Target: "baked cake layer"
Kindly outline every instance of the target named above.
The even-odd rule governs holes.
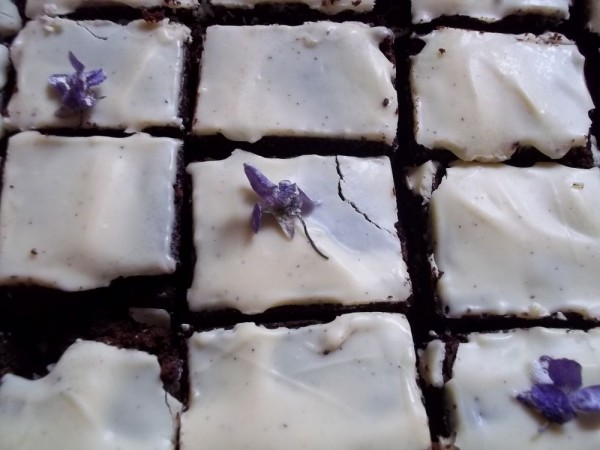
[[[537,363],[540,357],[548,356],[554,359],[567,358],[578,362],[582,367],[583,386],[600,385],[600,329],[594,329],[588,332],[556,329],[536,328],[528,330],[517,330],[506,333],[476,334],[469,335],[467,343],[460,344],[452,371],[452,378],[446,385],[448,400],[455,436],[454,445],[462,450],[479,450],[483,448],[494,450],[510,448],[517,449],[540,450],[567,448],[575,450],[592,450],[600,447],[600,437],[595,417],[581,417],[561,425],[547,423],[546,419],[518,401],[515,395],[531,390]]]
[[[0,448],[26,450],[49,449],[71,450],[92,449],[97,450],[118,448],[124,450],[175,450],[176,421],[182,405],[167,393],[160,382],[160,368],[156,357],[140,351],[120,349],[93,341],[78,341],[66,350],[62,357],[45,377],[35,380],[30,380],[9,374],[4,376],[0,385]]]
[[[248,323],[239,324],[232,330],[217,330],[194,334],[189,341],[190,363],[190,407],[182,416],[181,448],[185,450],[204,448],[287,449],[323,448],[344,450],[369,448],[397,449],[399,444],[406,450],[426,450],[431,446],[427,419],[416,380],[416,361],[410,328],[405,316],[379,313],[361,313],[341,316],[331,323],[296,329],[283,328],[267,329]]]
[[[600,318],[598,259],[600,252],[600,211],[593,207],[600,195],[600,169],[576,169],[545,162],[526,169],[503,165],[475,165],[463,163],[447,169],[447,176],[433,193],[430,205],[430,225],[433,231],[435,262],[442,273],[436,288],[449,317],[460,317],[466,315],[515,315],[529,318],[546,316],[558,312],[575,312],[590,318]]]
[[[99,128],[124,129],[129,132],[156,126],[182,127],[182,120],[179,115],[185,43],[190,41],[190,30],[185,26],[165,20],[155,23],[138,20],[122,25],[107,21],[74,21],[65,19],[44,17],[27,23],[11,45],[11,56],[16,72],[16,90],[9,102],[6,126],[12,129],[69,128]],[[50,88],[48,79],[51,75],[74,73],[69,61],[70,51],[84,64],[87,70],[104,69],[107,79],[94,89],[99,98],[95,108],[66,116],[56,113],[61,106],[59,93]]]
[[[267,159],[237,149],[227,160],[195,163],[188,166],[193,182],[194,240],[197,256],[193,284],[188,293],[188,302],[191,310],[233,308],[246,313],[258,313],[275,306],[299,304],[332,303],[350,305],[374,302],[405,301],[411,294],[411,285],[395,226],[398,219],[391,168],[388,157],[370,158],[305,156],[289,159]],[[328,259],[318,254],[308,241],[299,219],[294,220],[296,238],[288,238],[270,215],[265,215],[261,229],[255,235],[251,226],[252,206],[261,199],[252,189],[244,173],[244,164],[250,164],[265,174],[275,184],[289,179],[317,204],[312,213],[303,216],[308,232],[317,247]]]
[[[412,7],[413,23],[420,23],[429,22],[442,16],[465,16],[488,22],[492,22],[500,20],[511,15],[530,14],[537,14],[564,19],[569,19],[569,8],[572,4],[572,0],[454,0],[450,1],[430,0],[412,0]]]
[[[171,254],[171,236],[175,220],[174,189],[180,141],[140,134],[125,138],[44,136],[36,132],[25,132],[9,138],[0,209],[0,284],[32,284],[73,291],[105,286],[118,277],[167,274],[175,271],[176,263]]]
[[[588,113],[594,106],[584,78],[584,59],[573,42],[558,33],[546,34],[538,37],[529,34],[519,35],[480,32],[446,28],[434,31],[422,38],[426,44],[423,50],[412,59],[411,86],[414,103],[416,142],[430,149],[448,149],[462,160],[501,161],[509,159],[519,147],[533,147],[554,160],[561,158],[572,148],[586,146],[591,125]]]
[[[393,38],[392,32],[384,27],[372,27],[356,22],[315,22],[293,27],[281,25],[257,26],[212,26],[207,29],[202,59],[198,102],[192,130],[197,135],[222,134],[230,140],[254,142],[265,136],[293,136],[373,140],[392,144],[396,137],[398,103],[393,81],[395,74],[394,66],[378,48],[384,40]]]

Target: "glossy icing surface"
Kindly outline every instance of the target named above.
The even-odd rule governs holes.
[[[372,27],[359,23],[315,22],[293,27],[281,25],[261,26],[212,26],[207,29],[202,59],[198,103],[192,129],[195,134],[206,135],[221,133],[230,140],[254,142],[265,136],[294,136],[373,140],[391,144],[395,140],[397,125],[397,96],[393,83],[395,68],[378,47],[385,39],[393,37],[392,32],[384,27]]]
[[[527,330],[518,330],[507,333],[475,334],[470,335],[467,343],[460,344],[453,370],[453,378],[446,384],[447,394],[452,406],[454,427],[456,431],[455,448],[462,450],[503,450],[507,448],[535,450],[560,450],[566,448],[576,450],[592,450],[600,448],[600,438],[598,417],[585,417],[560,425],[551,425],[544,430],[546,420],[516,400],[516,394],[531,389],[532,383],[531,373],[533,362],[544,354],[554,358],[567,358],[575,360],[582,365],[583,385],[587,386],[600,384],[600,330],[594,329],[589,332],[539,328]]]
[[[488,22],[493,22],[514,14],[539,14],[568,20],[571,0],[443,0],[412,0],[412,7],[413,23],[419,23],[428,22],[442,16],[451,16],[458,15],[476,18]]]
[[[160,368],[156,357],[140,351],[119,349],[100,343],[88,341],[78,341],[66,350],[62,357],[45,377],[35,380],[29,380],[10,374],[4,376],[0,385],[0,448],[26,450],[115,450],[174,450],[177,416],[181,409],[181,404],[164,391],[160,378]]]
[[[140,134],[125,138],[95,137],[61,137],[43,136],[36,132],[26,132],[10,137],[4,175],[4,186],[0,207],[0,284],[36,284],[71,291],[107,286],[113,279],[123,276],[167,274],[175,271],[175,262],[171,254],[171,237],[175,215],[173,185],[175,181],[177,154],[182,142],[173,139],[152,137]]]
[[[344,314],[331,323],[295,329],[282,328],[266,329],[250,323],[239,324],[232,330],[217,330],[195,334],[190,340],[190,408],[182,415],[181,448],[187,450],[204,448],[287,449],[321,448],[347,450],[371,448],[394,449],[423,450],[430,449],[428,422],[416,381],[416,359],[409,325],[404,316],[380,313]]]
[[[190,38],[190,29],[180,24],[170,23],[166,20],[156,23],[139,20],[122,25],[107,21],[73,21],[65,19],[44,17],[29,22],[17,36],[11,46],[11,57],[16,70],[17,92],[11,97],[8,107],[7,127],[14,129],[33,129],[53,127],[84,128],[96,127],[138,131],[151,126],[183,127],[179,113],[181,79],[183,67],[184,45]],[[96,106],[82,115],[76,114],[65,118],[55,116],[60,104],[60,96],[48,85],[48,76],[55,74],[74,73],[67,56],[69,51],[73,52],[89,70],[103,68],[107,75],[106,81],[94,88],[100,98]]]
[[[600,209],[591,207],[600,196],[600,169],[575,169],[548,163],[541,163],[529,168],[520,168],[503,165],[476,165],[463,163],[449,169],[439,188],[433,193],[430,205],[431,227],[433,231],[435,261],[442,274],[436,287],[449,317],[485,314],[499,315],[510,314],[526,317],[539,317],[569,311],[596,318],[600,317],[598,263],[600,256]]]
[[[411,83],[415,107],[415,132],[417,142],[431,149],[437,148],[450,150],[462,160],[499,161],[509,159],[519,146],[533,147],[553,159],[562,158],[571,148],[586,146],[591,124],[588,112],[594,107],[585,82],[583,70],[584,59],[573,42],[555,33],[536,37],[532,35],[512,35],[452,29],[439,29],[423,37],[426,47],[412,59]]]
[[[279,305],[322,303],[355,304],[383,301],[405,301],[411,293],[410,281],[395,228],[397,217],[395,194],[389,159],[385,157],[371,158],[304,156],[291,159],[266,159],[237,149],[227,160],[189,164],[188,169],[193,181],[194,241],[197,259],[192,286],[188,293],[188,301],[191,310],[234,308],[246,313],[256,313]],[[316,244],[330,259],[326,260],[315,252],[307,240],[300,223],[296,221],[296,236],[292,241],[286,237],[271,216],[264,217],[262,227],[257,234],[253,233],[250,222],[253,206],[259,198],[250,187],[243,170],[244,162],[256,167],[275,183],[286,179],[296,183],[311,199],[320,203],[305,220],[310,235]]]

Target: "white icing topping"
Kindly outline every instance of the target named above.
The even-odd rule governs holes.
[[[17,91],[10,100],[8,107],[7,127],[22,129],[57,127],[93,127],[123,129],[137,131],[152,126],[182,126],[182,120],[178,117],[181,79],[183,67],[184,43],[190,40],[190,30],[185,26],[164,21],[153,24],[140,20],[131,22],[124,26],[106,21],[75,21],[47,17],[28,22],[11,46],[11,55],[17,74]],[[73,52],[89,70],[103,68],[107,75],[106,81],[94,88],[100,99],[95,107],[85,113],[82,118],[77,114],[64,119],[54,115],[60,106],[60,95],[48,85],[48,76],[55,74],[74,73],[67,56],[69,51]]]
[[[193,283],[187,295],[191,310],[231,307],[247,313],[256,313],[278,305],[329,302],[344,304],[367,303],[373,301],[406,300],[412,292],[406,265],[402,258],[401,246],[394,227],[397,217],[393,180],[388,157],[368,158],[305,156],[286,160],[262,158],[237,149],[229,159],[191,164],[187,167],[193,181],[194,237],[197,259]],[[296,220],[296,237],[289,241],[271,216],[265,216],[261,230],[255,235],[249,223],[253,205],[259,198],[250,187],[243,170],[243,163],[248,163],[259,169],[274,183],[287,179],[296,183],[312,199],[321,203],[305,220],[311,237],[330,260],[325,260],[310,246],[300,224]]]
[[[587,2],[589,10],[589,19],[588,26],[591,31],[597,34],[600,34],[600,0],[588,0]]]
[[[0,37],[4,38],[13,35],[22,28],[22,20],[17,7],[12,0],[0,0]]]
[[[379,49],[380,43],[393,35],[389,29],[352,22],[339,23],[317,22],[292,27],[280,25],[262,26],[212,26],[207,29],[202,60],[198,103],[192,130],[195,134],[206,135],[220,133],[232,140],[254,142],[265,136],[305,136],[383,141],[390,144],[395,140],[397,125],[397,95],[393,85],[395,68]]]
[[[451,404],[449,410],[453,412],[456,433],[455,446],[461,450],[503,450],[507,448],[515,449],[544,450],[566,448],[576,450],[587,450],[600,448],[600,436],[597,418],[583,418],[560,425],[553,425],[541,432],[546,420],[517,401],[514,395],[532,388],[531,364],[541,356],[547,355],[553,358],[565,358],[574,359],[582,365],[584,386],[600,384],[600,330],[595,329],[588,332],[535,328],[530,330],[517,330],[509,333],[477,334],[470,335],[468,343],[460,345],[453,370],[453,379],[446,384]]]
[[[443,365],[446,357],[445,348],[445,343],[439,339],[435,339],[427,344],[426,349],[419,351],[419,371],[422,377],[427,384],[437,388],[443,388],[444,382]]]
[[[431,447],[427,419],[416,380],[415,356],[409,324],[403,316],[378,313],[340,315],[333,323],[291,330],[286,328],[270,330],[248,323],[238,325],[232,330],[217,330],[195,334],[190,340],[190,408],[182,416],[181,449],[188,450],[200,448],[291,449],[323,448],[334,450],[367,449],[397,449],[400,442],[404,450],[424,450]]]
[[[416,195],[422,197],[422,204],[424,205],[428,203],[431,197],[433,189],[433,184],[439,167],[439,163],[433,161],[429,161],[419,166],[408,169],[406,177],[408,188]]]
[[[10,65],[9,54],[8,48],[4,46],[0,45],[0,103],[4,102],[3,101],[4,93],[4,89],[6,85],[7,81],[7,77],[8,71]],[[0,139],[4,134],[4,120],[2,116],[0,116]]]
[[[101,343],[85,341],[79,341],[68,348],[49,374],[43,378],[33,381],[10,374],[3,377],[0,387],[0,448],[26,450],[115,450],[171,450],[175,448],[176,419],[181,409],[181,404],[165,392],[160,381],[160,368],[156,357],[140,351],[118,349]]]
[[[450,150],[463,160],[502,161],[510,158],[518,146],[532,146],[553,159],[562,158],[571,148],[586,145],[591,123],[588,113],[594,106],[586,85],[583,71],[584,59],[573,42],[558,34],[546,34],[539,38],[532,35],[510,35],[453,29],[440,29],[424,37],[426,45],[420,54],[414,57],[411,78],[415,107],[416,138],[418,143],[430,148],[441,148]]]
[[[0,284],[33,283],[68,290],[89,289],[107,285],[115,278],[122,276],[165,274],[175,271],[175,262],[171,255],[171,236],[174,218],[174,200],[173,185],[175,181],[177,153],[182,143],[173,139],[152,137],[142,134],[124,138],[94,137],[61,137],[43,136],[36,132],[26,132],[10,137],[4,176],[4,186],[0,208]]]
[[[193,8],[196,4],[195,0],[26,0],[25,15],[30,18],[36,18],[45,15],[63,15],[72,13],[81,8],[98,7],[127,6],[140,9],[145,8],[161,7],[174,8]]]
[[[490,22],[497,21],[510,15],[521,14],[539,14],[564,19],[569,19],[569,8],[572,2],[571,0],[412,0],[412,9],[413,23],[429,22],[437,17],[458,15],[471,17]]]
[[[547,163],[525,168],[497,165],[482,166],[462,164],[449,168],[447,177],[433,194],[430,205],[431,223],[434,235],[436,264],[443,273],[438,283],[438,293],[449,310],[448,316],[457,317],[467,314],[512,314],[531,317],[545,316],[555,312],[578,312],[585,316],[600,317],[598,262],[600,255],[600,209],[591,207],[600,197],[600,169],[575,169]]]
[[[231,8],[253,8],[259,4],[274,4],[278,5],[289,4],[304,4],[313,9],[318,10],[327,14],[336,14],[344,11],[363,12],[372,11],[375,5],[375,0],[298,0],[211,0],[210,4],[225,6]]]

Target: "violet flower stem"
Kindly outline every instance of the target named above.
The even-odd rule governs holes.
[[[329,257],[324,254],[316,245],[312,239],[307,229],[306,223],[305,222],[302,216],[299,215],[297,216],[301,223],[303,227],[306,236],[309,242],[315,251],[322,257],[327,260],[329,260]]]

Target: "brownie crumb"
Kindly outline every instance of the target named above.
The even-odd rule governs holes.
[[[161,11],[150,11],[145,9],[143,10],[142,11],[142,17],[144,21],[151,23],[156,23],[161,21],[165,18],[165,14]]]
[[[389,105],[390,101],[388,98],[384,98],[383,102],[382,103],[383,107],[387,107]]]

